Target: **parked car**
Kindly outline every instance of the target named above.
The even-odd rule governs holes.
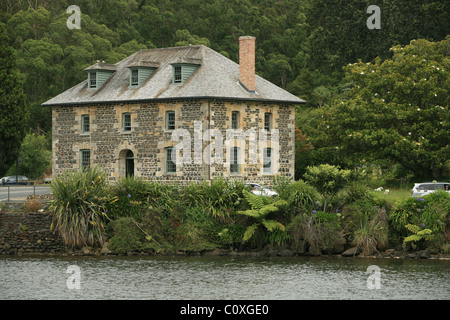
[[[10,176],[4,177],[0,179],[0,184],[3,185],[9,185],[18,184],[27,185],[28,183],[28,179],[26,176],[18,175],[17,178],[17,184],[16,181],[16,176]]]
[[[245,186],[249,191],[256,195],[263,196],[278,196],[278,194],[277,192],[273,190],[255,183],[246,183]]]
[[[426,182],[422,183],[415,183],[411,194],[414,197],[420,197],[425,196],[431,193],[435,192],[439,190],[443,190],[447,192],[450,192],[450,184],[447,182]]]

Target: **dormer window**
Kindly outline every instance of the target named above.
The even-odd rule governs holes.
[[[198,68],[199,66],[198,64],[180,63],[176,64],[172,64],[173,71],[173,76],[172,83],[175,84],[184,84]]]
[[[130,67],[130,86],[133,87],[139,86],[145,82],[155,70],[155,68],[139,67]]]
[[[97,63],[85,69],[85,71],[88,71],[88,88],[91,89],[97,89],[101,87],[110,77],[115,71],[117,66],[110,64],[101,63]]]
[[[128,67],[130,71],[129,76],[129,87],[136,87],[142,85],[153,73],[158,67],[160,63],[139,60],[131,63]]]

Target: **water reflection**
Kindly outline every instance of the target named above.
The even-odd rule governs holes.
[[[235,299],[239,300],[266,299],[276,300],[307,299],[449,299],[450,262],[433,260],[409,260],[311,257],[269,258],[191,257],[0,257],[0,299],[198,299]],[[80,267],[80,290],[68,289],[66,282],[71,274],[66,272],[71,264]],[[368,289],[367,282],[370,275],[366,271],[370,265],[378,265],[380,272],[380,289]]]

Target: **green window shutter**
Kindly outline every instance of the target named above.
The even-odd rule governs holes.
[[[112,74],[113,73],[112,71],[100,70],[98,71],[97,72],[97,88],[101,87],[108,79]]]
[[[140,85],[145,82],[146,79],[153,73],[155,69],[153,68],[140,68],[139,71],[139,85]]]

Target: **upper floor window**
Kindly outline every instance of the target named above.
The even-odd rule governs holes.
[[[97,74],[94,70],[94,72],[89,72],[89,88],[96,88],[97,86]]]
[[[115,65],[97,62],[97,63],[83,70],[88,71],[88,89],[97,89],[101,87],[113,74],[117,70]]]
[[[131,131],[131,114],[129,113],[123,113],[122,117],[123,127],[123,131]]]
[[[139,71],[136,69],[132,69],[131,72],[131,86],[137,86],[139,83],[139,76],[138,78]]]
[[[89,133],[90,131],[90,116],[86,114],[81,116],[81,128],[82,133]]]
[[[175,111],[167,111],[166,116],[166,129],[169,130],[175,130]]]
[[[268,131],[272,130],[271,129],[272,113],[267,112],[267,113],[264,114],[264,129]]]
[[[153,73],[156,69],[156,67],[138,66],[131,66],[129,75],[130,75],[129,82],[130,87],[136,87],[142,85]]]
[[[186,82],[192,74],[196,71],[199,66],[198,64],[180,63],[182,64],[174,64],[172,65],[173,69],[173,78],[172,83],[175,84],[182,84]]]
[[[181,66],[174,66],[174,75],[173,82],[176,83],[181,83],[182,81],[182,79]]]
[[[232,111],[231,126],[232,129],[238,129],[239,127],[239,111]]]

